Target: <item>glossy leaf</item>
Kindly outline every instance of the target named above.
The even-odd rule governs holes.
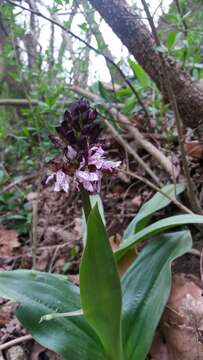
[[[141,253],[133,264],[124,275],[122,279],[123,301],[123,319],[122,323],[123,327],[124,348],[125,360],[145,360],[152,342],[155,330],[158,324],[168,298],[171,286],[171,261],[191,249],[192,245],[192,240],[189,230],[175,233],[161,235],[145,246]]]
[[[146,227],[145,228],[134,235],[130,236],[125,242],[121,244],[120,248],[115,252],[116,259],[119,260],[128,250],[136,245],[140,242],[148,238],[172,228],[183,225],[194,224],[203,224],[203,216],[199,215],[192,214],[190,215],[179,215],[166,218],[158,221]]]
[[[158,192],[151,198],[151,199],[144,204],[143,204],[138,213],[130,223],[124,233],[123,240],[124,241],[134,234],[142,229],[146,226],[150,220],[153,214],[159,210],[162,209],[171,203],[171,202],[172,201],[162,194]],[[175,187],[174,184],[170,184],[165,186],[161,189],[166,195],[173,197],[175,197],[181,193],[185,190],[185,185],[181,184],[177,184]]]
[[[92,210],[89,216],[87,226],[87,239],[86,244],[82,258],[80,268],[80,279],[81,299],[84,316],[89,323],[98,335],[105,350],[108,359],[115,360],[122,360],[121,325],[121,286],[113,254],[103,222],[97,204]]]
[[[89,195],[89,197],[92,209],[96,204],[98,204],[98,208],[104,225],[106,224],[105,219],[104,210],[102,200],[99,194],[95,194],[93,195]],[[87,227],[84,212],[83,213],[82,223],[83,227],[83,244],[85,247],[87,232]]]
[[[117,93],[115,93],[118,98],[122,98],[128,96],[126,97],[130,97],[132,94],[132,90],[128,87],[123,87],[125,88],[120,88],[120,89],[115,92]]]
[[[15,271],[0,273],[0,296],[14,300],[19,304],[16,313],[18,318],[26,329],[32,334],[33,338],[43,346],[48,348],[61,355],[65,359],[70,360],[96,360],[94,359],[104,360],[101,346],[97,336],[87,323],[82,316],[63,318],[58,318],[54,320],[40,322],[41,317],[50,313],[57,312],[64,312],[75,311],[81,308],[79,290],[77,287],[66,280],[62,276],[26,270],[19,270]]]
[[[112,101],[110,93],[106,89],[100,80],[99,82],[98,80],[98,87],[101,97],[108,102],[111,102]]]
[[[175,31],[170,31],[167,38],[166,43],[167,48],[170,50],[174,45],[176,41],[177,35],[178,33]]]
[[[145,71],[141,66],[130,59],[128,59],[128,62],[131,68],[132,69],[135,76],[138,80],[140,83],[144,88],[151,87],[151,80],[147,73]]]

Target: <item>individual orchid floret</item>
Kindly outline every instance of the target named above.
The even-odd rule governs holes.
[[[78,170],[75,173],[76,181],[78,181],[83,186],[85,190],[92,193],[96,193],[100,192],[101,186],[101,173],[98,171],[93,172],[85,170],[84,171]]]
[[[55,181],[54,191],[58,192],[62,190],[66,192],[70,191],[69,190],[69,183],[70,179],[68,175],[66,175],[62,170],[58,170],[60,171],[55,172],[49,176],[46,180],[46,184],[52,180],[56,180]]]
[[[88,165],[94,165],[97,169],[102,170],[106,170],[111,172],[115,169],[120,166],[121,162],[122,161],[114,161],[106,160],[104,155],[105,153],[101,146],[99,145],[97,145],[90,148],[88,154]]]
[[[105,152],[100,145],[93,145],[88,151],[88,157],[87,161],[83,158],[80,164],[79,168],[75,173],[76,182],[79,182],[88,192],[96,193],[100,192],[101,186],[101,182],[102,176],[104,172],[106,173],[111,172],[119,166],[121,162],[119,161],[112,161],[106,160],[105,155],[104,157]]]
[[[65,151],[65,153],[66,157],[70,160],[75,160],[77,156],[77,151],[72,148],[74,147],[72,147],[69,145],[68,145]]]

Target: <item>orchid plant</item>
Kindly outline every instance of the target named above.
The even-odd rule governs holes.
[[[61,149],[62,153],[47,164],[52,173],[47,177],[46,184],[53,182],[55,191],[68,192],[71,186],[81,193],[85,218],[85,236],[84,249],[80,265],[80,288],[72,283],[64,276],[57,274],[44,273],[33,270],[20,270],[0,273],[0,296],[14,300],[19,304],[16,311],[17,317],[37,342],[61,355],[65,360],[143,360],[147,357],[156,329],[169,295],[171,284],[171,263],[173,259],[184,254],[192,248],[191,232],[185,228],[178,232],[164,233],[171,228],[192,223],[203,223],[203,217],[198,215],[182,215],[174,216],[149,224],[154,213],[168,205],[170,200],[162,194],[177,196],[184,191],[184,185],[167,185],[143,206],[124,232],[123,239],[119,248],[113,253],[107,234],[101,200],[98,196],[103,175],[112,173],[118,169],[120,162],[106,159],[106,154],[98,140],[101,129],[96,112],[87,101],[81,99],[70,106],[60,126],[56,128],[58,136],[51,135],[50,138],[54,145]],[[146,239],[151,239],[138,256],[134,250],[140,242]],[[124,267],[124,275],[118,275]],[[131,258],[131,265],[125,266]]]

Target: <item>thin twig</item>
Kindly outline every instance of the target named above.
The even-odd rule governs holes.
[[[27,181],[30,180],[34,179],[36,176],[36,174],[31,174],[26,176],[25,176],[22,178],[15,180],[9,184],[4,187],[0,193],[1,194],[8,191],[14,187],[18,186],[22,183]]]
[[[10,341],[6,343],[0,345],[0,351],[6,350],[7,349],[11,347],[19,344],[25,341],[27,341],[32,340],[32,336],[30,335],[26,335],[21,337],[20,337]]]
[[[39,200],[38,198],[39,194],[38,192],[36,197],[32,202],[32,208],[33,206],[32,215],[32,257],[33,261],[32,268],[35,269],[36,269],[37,252],[38,238],[37,232],[38,220],[38,204]]]
[[[49,268],[49,272],[51,273],[53,269],[55,261],[56,261],[57,256],[60,249],[64,247],[64,244],[61,245],[59,244],[55,246],[55,250],[51,260],[50,263]],[[69,244],[66,244],[67,247]]]
[[[10,99],[4,98],[6,99],[0,99],[0,106],[17,106],[21,107],[26,106],[30,106],[30,101],[32,105],[38,105],[39,103],[39,101],[34,99],[34,100],[27,101],[29,100],[25,99]]]
[[[200,261],[200,276],[202,284],[203,287],[203,249],[201,250]]]
[[[105,55],[99,50],[95,48],[89,43],[81,38],[70,30],[69,30],[64,26],[55,20],[51,18],[50,18],[38,11],[33,10],[16,3],[10,0],[6,0],[6,2],[12,4],[10,5],[16,6],[24,10],[32,13],[38,16],[43,18],[48,21],[62,29],[63,31],[68,33],[82,43],[99,55],[104,57],[106,61],[110,63],[117,69],[121,76],[132,91],[143,110],[147,119],[150,120],[150,116],[146,107],[144,103],[140,97],[138,93],[130,81],[128,80],[123,72],[117,64],[111,59],[107,56]]]
[[[147,185],[154,190],[160,193],[167,198],[172,202],[180,209],[186,213],[190,214],[194,214],[191,210],[178,201],[176,198],[172,197],[166,193],[160,188],[150,181],[144,177],[138,175],[130,171],[127,171],[119,169],[119,171],[124,173],[125,174],[130,176],[131,177],[141,181]]]
[[[183,16],[182,10],[181,7],[179,0],[175,0],[175,2],[178,12],[181,17],[182,25],[183,23],[184,32],[184,36],[187,37],[188,31],[188,27],[186,22]]]

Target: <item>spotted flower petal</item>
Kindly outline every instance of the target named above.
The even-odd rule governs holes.
[[[55,173],[54,173],[49,176],[47,178],[45,182],[45,184],[47,184],[52,180],[55,178]]]
[[[65,153],[68,159],[70,160],[74,160],[76,158],[77,154],[76,150],[72,147],[73,146],[68,145],[66,151],[66,153]]]
[[[60,192],[58,191],[65,190],[63,191],[68,192],[69,188],[69,176],[65,174],[62,170],[60,170],[56,172],[56,180],[54,190],[55,191]]]
[[[58,192],[62,190],[66,192],[70,191],[69,190],[69,176],[65,174],[62,170],[58,170],[60,171],[55,172],[49,176],[46,180],[46,184],[52,180],[55,179],[54,191]]]
[[[90,181],[90,182],[94,181],[98,181],[99,180],[99,176],[97,172],[93,172],[87,171],[76,170],[75,174],[77,179],[81,182],[86,181]]]
[[[121,164],[121,161],[114,161],[106,160],[104,156],[105,153],[101,146],[97,145],[99,146],[94,146],[89,150],[88,165],[94,165],[97,169],[106,170],[111,172]]]
[[[82,184],[85,189],[90,192],[98,192],[99,187],[100,189],[101,175],[99,171],[94,172],[77,170],[75,173],[76,178],[78,182]]]
[[[119,167],[121,163],[121,161],[115,161],[105,160],[102,165],[102,170],[107,170],[111,172],[115,169]]]

